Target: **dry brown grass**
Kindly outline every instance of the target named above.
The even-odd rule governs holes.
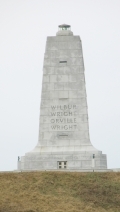
[[[114,212],[120,212],[120,173],[74,173],[66,172],[68,173],[60,172],[23,172],[19,173],[0,173],[0,212],[66,212]]]

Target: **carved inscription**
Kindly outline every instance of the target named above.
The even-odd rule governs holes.
[[[77,128],[77,119],[75,115],[76,111],[76,105],[51,105],[51,121],[50,119],[51,125],[51,130],[58,131],[75,131]]]

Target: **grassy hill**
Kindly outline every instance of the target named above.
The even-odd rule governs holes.
[[[107,212],[120,212],[120,173],[74,173],[66,172],[68,173],[60,172],[22,172],[20,173],[0,173],[0,212],[66,212]]]

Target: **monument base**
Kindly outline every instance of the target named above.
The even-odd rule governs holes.
[[[107,161],[106,156],[104,153],[103,155],[101,151],[70,151],[72,152],[65,151],[61,152],[56,152],[50,151],[52,152],[46,152],[46,149],[45,152],[38,151],[40,152],[35,151],[27,153],[23,156],[21,157],[21,161],[18,161],[18,170],[65,170],[70,171],[75,170],[79,171],[86,170],[107,170]],[[37,146],[35,150],[40,150]]]

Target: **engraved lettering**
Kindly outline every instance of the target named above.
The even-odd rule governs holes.
[[[68,105],[68,109],[72,109],[72,104],[71,106],[69,106],[71,105]]]
[[[69,129],[72,129],[72,126],[69,125]]]
[[[56,116],[56,112],[54,113],[51,112],[51,116]]]
[[[57,116],[60,116],[60,112],[57,112]]]
[[[63,123],[64,119],[60,119],[60,122]]]
[[[64,109],[67,109],[67,107],[68,106],[64,105]]]
[[[55,117],[56,116],[59,118],[51,118],[50,121],[51,124],[55,124],[53,125],[51,125],[51,129],[57,131],[62,131],[60,130],[66,131],[71,130],[69,131],[73,130],[72,131],[77,129],[77,124],[75,126],[74,123],[78,123],[77,122],[77,118],[74,117],[78,114],[78,112],[74,110],[76,110],[76,105],[69,104],[67,105],[51,105],[51,110],[52,110],[50,115]],[[56,112],[53,111],[56,110]]]
[[[65,114],[63,115],[68,116],[68,113],[66,112],[63,113]]]
[[[60,120],[58,119],[56,119],[56,123],[59,123]]]
[[[61,105],[59,106],[57,106],[57,110],[60,109],[61,109]]]
[[[56,109],[56,106],[51,106],[52,109]]]
[[[65,130],[68,130],[68,126],[66,124],[64,127]]]
[[[61,130],[63,130],[63,124],[61,127]]]
[[[51,119],[51,123],[54,123],[56,121],[53,119]]]
[[[57,128],[55,127],[57,126],[53,125],[50,127],[55,130]]]

